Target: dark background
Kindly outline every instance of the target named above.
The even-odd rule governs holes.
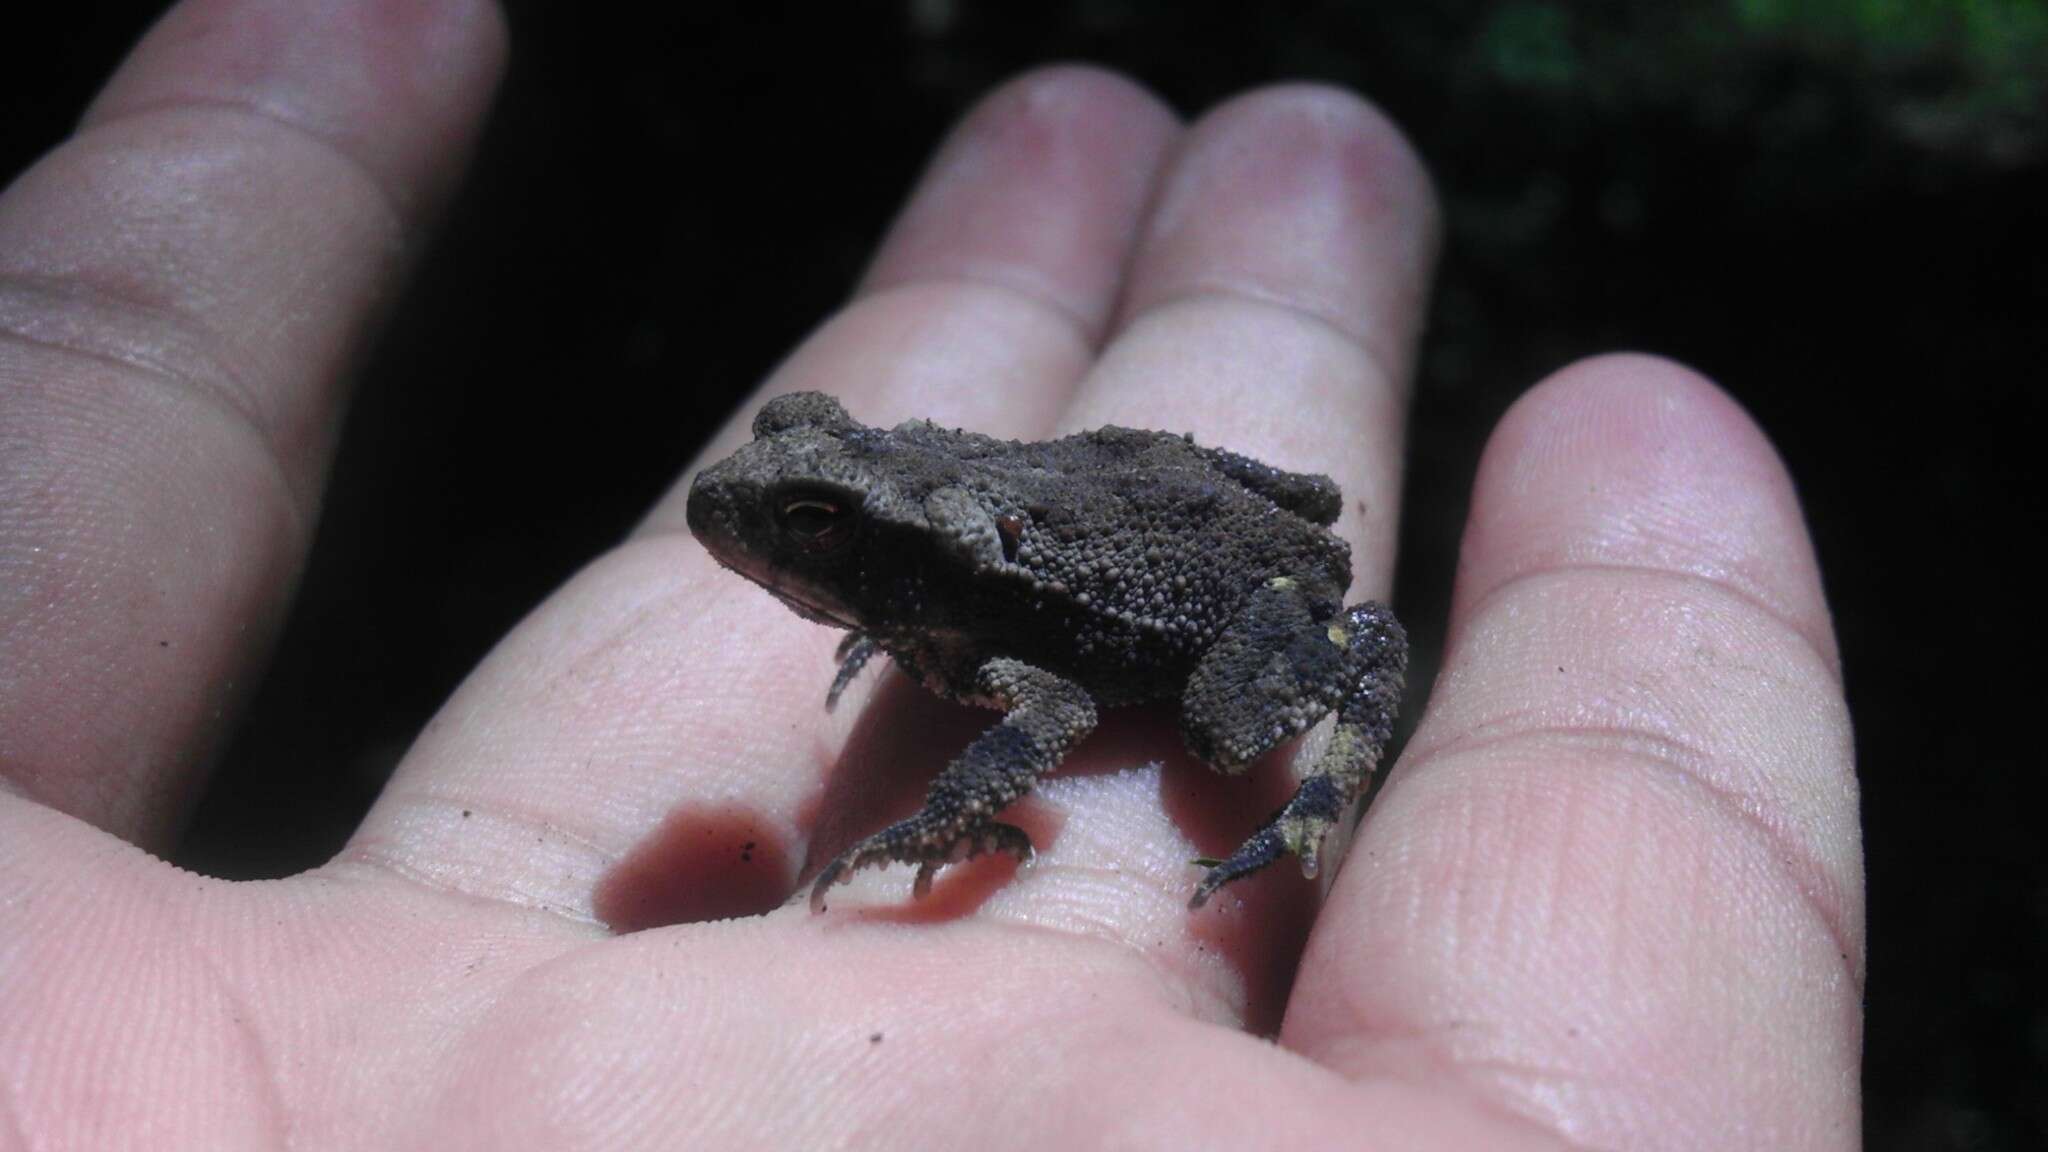
[[[919,0],[891,5],[695,3],[638,15],[621,6],[514,5],[514,69],[474,172],[362,380],[296,616],[178,859],[216,875],[277,876],[320,862],[340,844],[417,728],[495,639],[580,564],[618,538],[782,352],[839,302],[933,143],[976,94],[1030,63],[1081,57],[1124,68],[1189,112],[1263,80],[1309,77],[1349,84],[1387,107],[1420,146],[1446,199],[1447,245],[1417,388],[1398,604],[1425,649],[1439,638],[1471,473],[1488,428],[1523,387],[1577,356],[1622,346],[1673,354],[1719,379],[1760,419],[1796,475],[1828,579],[1856,721],[1870,890],[1866,1135],[1871,1149],[2037,1147],[2048,1134],[2048,1017],[2038,985],[2048,921],[2031,737],[2040,711],[2039,570],[2020,553],[2042,542],[2039,469],[2048,306],[2048,22],[2039,4],[1625,3],[1303,4],[1257,19],[1172,5]],[[70,5],[55,38],[9,34],[0,45],[0,176],[55,143],[157,6]]]

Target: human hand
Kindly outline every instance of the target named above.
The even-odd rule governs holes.
[[[1679,367],[1639,357],[1584,362],[1536,388],[1504,418],[1480,466],[1441,672],[1424,718],[1324,897],[1282,865],[1189,914],[1193,856],[1230,847],[1285,790],[1280,777],[1228,782],[1187,761],[1156,717],[1115,717],[1018,814],[1041,850],[1027,871],[986,862],[949,870],[926,901],[907,901],[907,869],[864,874],[820,917],[794,901],[802,872],[899,809],[986,720],[871,676],[828,718],[820,706],[835,638],[714,565],[682,528],[682,487],[507,638],[428,727],[343,855],[291,880],[237,885],[180,873],[125,842],[160,843],[188,800],[226,686],[245,678],[302,556],[348,349],[398,270],[392,254],[451,179],[500,66],[494,13],[456,3],[401,17],[336,11],[271,27],[226,0],[183,6],[135,53],[70,141],[0,200],[0,670],[0,1109],[0,1147],[354,1147],[1850,1147],[1856,1143],[1863,895],[1848,733],[1826,607],[1790,485],[1763,437],[1723,395]],[[1115,423],[1172,429],[1342,482],[1361,598],[1389,590],[1405,401],[1434,244],[1432,190],[1388,122],[1345,94],[1297,86],[1248,94],[1188,127],[1118,78],[1065,68],[1026,77],[989,96],[941,151],[855,296],[766,385],[832,390],[867,424],[917,416],[1015,437]],[[703,458],[743,436],[743,413]]]

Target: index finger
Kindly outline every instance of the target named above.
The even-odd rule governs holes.
[[[1819,576],[1790,483],[1764,436],[1725,396],[1687,371],[1643,357],[1611,357],[1572,367],[1530,393],[1504,418],[1486,452],[1474,491],[1445,659],[1428,714],[1368,817],[1307,950],[1281,1041],[1356,1079],[1450,1085],[1487,1110],[1529,1114],[1585,1146],[1856,1148],[1863,940],[1861,862],[1849,728]]]
[[[400,275],[417,234],[460,170],[502,66],[505,36],[496,7],[483,0],[451,0],[405,5],[274,5],[242,0],[193,0],[174,8],[139,42],[70,138],[15,181],[0,201],[0,630],[0,775],[31,797],[131,839],[160,842],[179,818],[240,685],[249,683],[284,607],[309,540],[351,358]]]

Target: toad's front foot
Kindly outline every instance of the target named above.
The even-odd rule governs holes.
[[[896,861],[919,864],[914,894],[924,896],[938,867],[988,852],[1003,851],[1028,863],[1034,849],[1023,830],[994,821],[994,815],[1027,793],[1036,777],[1055,768],[1066,752],[1095,726],[1093,700],[1080,687],[1053,674],[1012,659],[998,658],[985,662],[976,675],[981,700],[1007,710],[1005,720],[980,734],[932,783],[921,811],[863,840],[827,866],[815,881],[809,902],[813,912],[824,910],[826,890],[859,868]]]
[[[812,912],[824,911],[827,891],[861,868],[899,862],[919,864],[912,895],[921,898],[929,892],[934,874],[942,866],[998,851],[1015,856],[1020,865],[1029,863],[1035,852],[1026,832],[1012,825],[991,821],[965,828],[949,827],[930,819],[927,813],[921,813],[870,836],[833,860],[818,876],[812,888],[809,901]]]

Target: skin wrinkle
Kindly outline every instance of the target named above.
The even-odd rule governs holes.
[[[258,1016],[240,992],[237,982],[223,971],[209,948],[186,943],[185,951],[196,959],[221,1000],[229,1009],[229,1022],[233,1032],[244,1040],[245,1046],[254,1059],[261,1084],[257,1094],[267,1114],[265,1124],[275,1148],[287,1148],[290,1143],[290,1126],[283,1084],[271,1054],[271,1046],[265,1039],[257,1022]],[[180,931],[179,936],[186,941],[194,940],[192,933]]]
[[[435,808],[454,813],[453,821],[474,829],[484,826],[478,821],[494,818],[512,833],[502,837],[507,845],[541,835],[554,844],[580,850],[589,862],[588,876],[608,875],[630,855],[633,845],[622,852],[608,851],[597,836],[576,833],[543,815],[516,816],[500,797],[466,799],[442,794],[438,788],[424,784],[393,789],[389,794],[409,825]],[[406,874],[431,887],[483,899],[497,899],[515,906],[555,913],[576,924],[603,924],[585,904],[565,901],[525,902],[515,898],[500,880],[491,886],[499,895],[472,889],[456,880],[463,872],[418,869],[403,862],[404,853],[387,850],[385,843],[403,844],[408,834],[384,829],[376,837],[356,837],[336,859],[342,861],[357,861]],[[789,813],[766,808],[750,813],[764,838],[790,844],[802,843],[806,839]],[[693,798],[678,796],[669,802],[672,809]],[[787,884],[793,892],[796,878],[790,877]]]
[[[184,370],[136,358],[132,354],[48,340],[21,329],[12,313],[0,314],[0,344],[10,344],[55,358],[75,357],[115,369],[116,377],[143,391],[166,389],[222,416],[229,427],[240,428],[255,445],[265,472],[272,476],[284,500],[286,543],[299,547],[308,540],[314,516],[308,504],[316,497],[294,480],[269,424],[243,385],[220,383],[234,380],[235,374],[223,365],[217,374]],[[75,387],[79,377],[56,373],[52,376]],[[0,294],[6,291],[12,275],[0,272]],[[65,386],[52,382],[51,389]]]
[[[1437,247],[1438,227],[1432,183],[1413,146],[1381,110],[1355,93],[1319,84],[1280,84],[1227,103],[1197,124],[1153,210],[1133,287],[1135,298],[1150,306],[1145,288],[1178,296],[1182,287],[1215,287],[1255,300],[1279,301],[1321,315],[1359,341],[1371,333],[1371,319],[1395,321],[1410,342],[1421,320],[1419,301],[1409,289],[1424,279]],[[1366,255],[1377,267],[1370,273],[1328,277],[1332,255],[1351,263]],[[1216,216],[1197,228],[1181,218],[1202,208]],[[1398,367],[1399,357],[1374,351],[1385,367]]]
[[[592,660],[604,661],[606,678],[647,672],[647,628],[634,624],[657,612],[681,627],[697,614],[673,615],[678,606],[699,603],[702,579],[673,561],[679,543],[696,552],[699,546],[677,531],[629,537],[587,566],[564,592],[585,606],[573,621],[562,614],[536,616],[487,667],[505,668],[504,659],[536,667],[547,674],[498,684],[486,690],[500,701],[508,690],[535,704],[524,711],[550,722],[535,752],[553,760],[565,750],[553,730],[570,699],[585,693],[555,691],[552,686]],[[475,707],[474,685],[451,700],[434,726],[435,740],[421,739],[407,757],[414,770],[402,773],[381,800],[379,810],[403,822],[401,831],[375,820],[361,833],[385,842],[398,857],[417,857],[421,843],[443,843],[448,838],[406,818],[416,796],[412,780],[436,779],[428,765],[448,765],[450,754],[494,756],[504,751],[504,736],[487,722],[492,709]],[[437,791],[426,795],[427,801],[504,813],[507,800],[588,815],[599,825],[581,838],[593,861],[608,866],[628,857],[641,838],[606,822],[551,786],[536,794],[540,774],[522,765],[509,792],[465,771],[451,787],[464,803]],[[683,791],[708,779],[694,767],[652,775],[636,767],[620,783],[664,813],[695,793]],[[767,803],[755,807],[754,817],[793,830],[802,804]],[[791,617],[774,623],[809,644],[823,638],[822,631]],[[625,638],[634,650],[625,664],[612,669],[601,653]],[[738,777],[740,756],[710,757],[722,766],[719,779]],[[813,692],[808,682],[801,693],[803,706],[816,707],[822,700],[822,685]],[[476,867],[468,849],[448,853],[461,868]],[[806,756],[800,777],[823,774]],[[731,694],[714,685],[709,691],[715,700],[731,700]],[[730,596],[758,594],[734,583]],[[498,881],[493,874],[481,879],[485,889]],[[542,820],[541,825],[558,832],[561,824]],[[529,741],[515,737],[512,754]],[[788,843],[802,843],[792,832]]]
[[[1743,604],[1800,641],[1802,646],[1828,676],[1828,686],[1839,692],[1842,687],[1841,670],[1830,645],[1821,642],[1791,617],[1789,608],[1780,605],[1766,595],[1720,575],[1640,564],[1586,560],[1573,560],[1517,569],[1458,610],[1459,628],[1445,641],[1446,652],[1458,648],[1464,632],[1480,619],[1510,590],[1547,579],[1593,573],[1619,573],[1692,584],[1723,594]]]
[[[1543,1132],[1556,1134],[1560,1139],[1572,1140],[1570,1120],[1575,1108],[1585,1108],[1585,1100],[1600,1096],[1601,1079],[1586,1074],[1571,1075],[1558,1068],[1504,1058],[1461,1058],[1457,1060],[1459,1078],[1471,1087],[1474,1095],[1489,1104],[1494,1113],[1537,1125]],[[1597,1090],[1575,1098],[1580,1102],[1566,1107],[1554,1086],[1573,1086]],[[1546,1109],[1518,1107],[1524,1101],[1542,1102]],[[1584,1124],[1578,1127],[1615,1127],[1611,1119],[1602,1125]],[[1509,1083],[1518,1086],[1512,1091],[1502,1091]],[[1572,1147],[1587,1147],[1574,1141]]]
[[[530,903],[514,898],[501,884],[493,891],[475,891],[452,882],[447,878],[407,864],[399,856],[373,848],[359,849],[353,843],[334,859],[302,877],[315,877],[362,882],[359,873],[368,872],[401,882],[403,886],[428,897],[449,900],[462,904],[513,911],[527,916],[540,915],[575,927],[598,929],[604,939],[615,935],[596,917],[571,915],[560,905]]]
[[[135,686],[121,678],[130,671],[104,645],[71,651],[72,671],[46,673],[47,687],[111,676],[122,685],[113,694],[145,729],[153,724],[176,745],[188,746],[187,756],[171,757],[162,749],[140,749],[111,733],[103,733],[93,753],[117,752],[105,771],[92,774],[76,771],[76,743],[66,746],[70,759],[14,757],[7,770],[53,785],[69,806],[87,800],[86,810],[151,840],[163,836],[165,828],[148,826],[147,813],[178,809],[172,790],[186,786],[193,777],[179,774],[184,768],[205,762],[219,734],[204,731],[238,695],[232,676],[190,692],[183,713],[154,701],[120,699]],[[53,574],[62,578],[55,599],[76,610],[79,604],[138,611],[167,609],[163,590],[152,584],[139,587],[110,579],[102,562],[139,522],[132,507],[100,503],[106,492],[86,488],[92,506],[73,521],[62,543],[28,550],[26,564],[47,582]],[[220,390],[170,376],[171,388],[152,387],[149,373],[124,370],[92,378],[176,403],[192,403],[220,417],[226,432],[255,438],[260,468],[279,478],[274,486],[255,485],[244,491],[264,498],[264,519],[282,510],[281,522],[253,543],[246,533],[238,537],[212,525],[201,543],[212,545],[224,537],[240,543],[243,567],[270,574],[289,561],[280,559],[310,531],[294,490],[277,472],[283,466],[268,439]],[[45,404],[82,408],[98,416],[105,408],[94,393],[50,383],[33,395]],[[244,633],[273,626],[275,610],[257,611],[237,629],[232,644],[246,644]],[[85,423],[71,418],[43,421],[44,430],[81,431]],[[70,476],[80,459],[75,451],[56,458],[58,476]],[[53,566],[83,556],[93,568],[86,576]],[[165,439],[166,421],[154,420],[147,425],[152,442]],[[122,406],[122,424],[142,429],[137,410]],[[228,587],[242,592],[265,581],[241,581],[231,574]],[[77,492],[63,492],[68,507],[78,505]],[[33,633],[38,613],[26,617]],[[56,354],[87,355],[58,348]]]
[[[1107,423],[1149,425],[1157,412],[1184,413],[1163,418],[1172,431],[1193,430],[1199,442],[1262,457],[1286,456],[1298,467],[1324,472],[1342,486],[1346,497],[1336,530],[1353,546],[1353,565],[1387,570],[1396,543],[1389,536],[1382,547],[1370,547],[1364,531],[1389,532],[1395,519],[1400,476],[1380,465],[1381,451],[1398,439],[1404,392],[1397,379],[1376,375],[1377,366],[1353,337],[1282,302],[1260,303],[1229,296],[1196,293],[1132,315],[1077,405],[1071,406],[1059,425],[1068,432]],[[1137,371],[1183,377],[1213,404],[1272,405],[1270,386],[1253,380],[1257,372],[1280,373],[1297,402],[1332,410],[1358,429],[1333,435],[1331,426],[1301,426],[1274,420],[1274,411],[1247,412],[1232,420],[1209,408],[1188,414],[1183,401],[1170,409],[1153,404],[1134,406],[1116,399]],[[1189,331],[1206,327],[1213,348],[1207,362],[1191,362],[1183,355]],[[1377,514],[1360,515],[1359,502],[1370,498]]]
[[[1727,395],[1683,364],[1652,355],[1618,351],[1578,361],[1540,384],[1504,416],[1482,467],[1482,487],[1466,529],[1466,547],[1480,549],[1497,579],[1530,570],[1612,567],[1689,573],[1750,597],[1812,643],[1839,684],[1841,663],[1792,479],[1752,419]],[[1461,582],[1452,601],[1454,620],[1473,615],[1472,592]],[[1520,507],[1523,527],[1495,512],[1496,503],[1504,510]]]
[[[900,294],[950,285],[963,285],[1012,299],[1025,306],[1025,310],[1051,316],[1056,325],[1072,332],[1080,353],[1091,357],[1099,349],[1105,337],[1104,323],[1091,320],[1052,292],[1023,275],[1004,275],[1000,262],[983,267],[960,268],[950,272],[922,272],[861,290],[856,299],[886,299]]]
[[[1474,740],[1487,741],[1494,730],[1526,727],[1532,718],[1557,714],[1559,709],[1551,704],[1531,704],[1475,722],[1467,722],[1467,730],[1448,736],[1440,736],[1427,724],[1411,744],[1410,753],[1420,758],[1429,758],[1445,752],[1461,750]],[[1829,717],[1841,721],[1837,724],[1826,724],[1816,732],[1830,743],[1839,745],[1840,758],[1831,758],[1830,771],[1839,779],[1848,780],[1846,713],[1840,706],[1839,692],[1827,679],[1821,655],[1802,645],[1794,645],[1783,653],[1792,662],[1787,672],[1796,679],[1802,671],[1820,670],[1814,701],[1825,707]],[[1740,775],[1753,777],[1761,784],[1797,783],[1769,770],[1770,765],[1737,759],[1727,763],[1746,769]],[[1731,607],[1753,620],[1774,621],[1751,601],[1738,595],[1723,598],[1723,608]],[[1673,746],[1686,751],[1694,768],[1721,761],[1702,744],[1682,744],[1672,739]],[[1636,733],[1645,740],[1671,740],[1669,734],[1622,722],[1611,727]],[[1654,673],[1630,679],[1628,686],[1661,693],[1654,685],[1663,673]],[[1721,734],[1746,744],[1757,735],[1752,726],[1731,727]],[[1680,574],[1623,571],[1627,576],[1675,576],[1663,583],[1690,584],[1690,578]],[[1787,796],[1774,793],[1758,797],[1761,809],[1781,808]],[[1756,669],[1742,668],[1744,672],[1765,675]],[[1574,725],[1558,724],[1558,730],[1567,730]],[[1588,730],[1599,731],[1603,727],[1596,725]],[[1767,634],[1780,635],[1774,628]]]
[[[1800,883],[1798,866],[1783,860],[1775,849],[1786,846],[1786,840],[1759,816],[1734,803],[1735,797],[1723,795],[1707,781],[1693,776],[1699,770],[1688,761],[1688,755],[1697,749],[1665,736],[1628,731],[1629,736],[1648,739],[1656,752],[1640,752],[1631,758],[1659,764],[1680,777],[1694,777],[1689,787],[1697,787],[1722,802],[1720,808],[1756,832],[1760,832],[1765,854],[1781,858],[1767,861],[1767,867],[1788,881],[1800,896],[1808,914],[1816,916],[1833,943],[1853,988],[1862,988],[1860,969],[1860,947],[1852,947],[1845,921],[1848,917],[1838,908],[1830,908],[1819,896],[1819,890],[1808,883]],[[1503,745],[1521,734],[1474,736],[1464,735],[1431,744],[1412,746],[1413,766],[1403,762],[1403,778],[1416,779],[1408,773],[1435,773],[1444,767],[1444,757]],[[1323,1045],[1324,1052],[1336,1052],[1349,1043],[1364,1043],[1367,1037],[1374,1039],[1386,1034],[1383,1023],[1370,1023],[1333,1045]],[[1589,735],[1596,747],[1602,740],[1598,735],[1562,725],[1535,734],[1552,734],[1584,741]],[[1364,1021],[1371,1021],[1365,1014],[1375,1000],[1349,995],[1342,997],[1352,1002],[1352,1013]],[[1553,763],[1557,756],[1547,756],[1539,743],[1535,758],[1540,763]],[[1839,895],[1839,889],[1823,884],[1822,888]],[[1376,1043],[1365,1043],[1369,1050],[1376,1050]],[[1744,836],[1754,845],[1757,840]]]
[[[1279,1043],[1288,1050],[1298,1052],[1319,1067],[1357,1084],[1375,1079],[1412,1082],[1421,1087],[1464,1082],[1465,1061],[1451,1055],[1442,1042],[1448,1029],[1419,1026],[1407,1015],[1376,1019],[1353,988],[1343,998],[1343,1008],[1352,1018],[1370,1024],[1334,1034],[1314,1045],[1303,1045],[1288,1035],[1289,1029],[1283,1025]],[[1464,1086],[1476,1100],[1490,1101],[1491,1093],[1485,1081],[1473,1080]]]
[[[1491,750],[1531,736],[1569,737],[1574,734],[1683,778],[1704,792],[1712,806],[1758,833],[1772,850],[1765,853],[1826,929],[1860,991],[1863,982],[1860,935],[1849,922],[1845,884],[1834,879],[1824,847],[1790,835],[1790,828],[1766,820],[1765,813],[1783,806],[1767,797],[1750,797],[1713,782],[1705,767],[1719,759],[1702,747],[1682,742],[1665,733],[1620,722],[1592,729],[1582,724],[1545,724],[1531,729],[1526,722],[1545,710],[1529,707],[1493,717],[1454,735],[1439,738],[1426,723],[1403,754],[1403,774],[1479,750]],[[1481,621],[1508,590],[1576,573],[1611,572],[1708,589],[1778,627],[1774,630],[1797,637],[1803,650],[1830,678],[1827,686],[1838,700],[1839,684],[1831,678],[1834,668],[1807,635],[1757,597],[1740,588],[1689,573],[1622,565],[1572,565],[1557,570],[1520,572],[1482,595],[1466,612],[1462,631]],[[1460,641],[1453,637],[1446,650],[1455,651]],[[1764,773],[1770,780],[1783,783],[1779,774]]]
[[[1194,1019],[1233,1028],[1242,1028],[1247,1017],[1248,992],[1231,965],[1205,963],[1214,951],[1192,951],[1186,947],[1148,948],[1124,926],[1102,916],[1075,916],[1072,901],[1063,901],[1060,923],[1050,923],[1046,904],[1041,903],[1012,916],[999,910],[987,921],[1073,940],[1089,940],[1135,956],[1158,980],[1162,997],[1172,1002],[1173,1010]],[[1044,866],[1048,873],[1078,873],[1113,876],[1122,882],[1116,886],[1137,890],[1141,898],[1159,899],[1159,890],[1128,871],[1110,866],[1048,865]],[[1185,903],[1183,898],[1168,901],[1176,909]]]
[[[1396,400],[1396,420],[1404,420],[1410,376],[1400,365],[1398,358],[1380,348],[1364,329],[1355,330],[1330,312],[1265,289],[1249,278],[1217,277],[1194,280],[1185,287],[1147,301],[1144,311],[1133,317],[1133,321],[1180,308],[1214,305],[1243,310],[1252,308],[1272,310],[1308,326],[1328,332],[1359,352],[1365,361],[1367,379],[1358,385],[1360,391],[1378,387]]]
[[[1545,1147],[1593,1150],[1554,1124],[1555,1117],[1518,1107],[1519,1097],[1503,1091],[1500,1080],[1475,1074],[1506,1062],[1472,1060],[1450,1055],[1439,1041],[1445,1034],[1442,1029],[1395,1028],[1381,1022],[1369,1031],[1361,1030],[1318,1046],[1314,1054],[1288,1046],[1284,1032],[1280,1042],[1287,1051],[1298,1052],[1318,1069],[1352,1084],[1386,1083],[1406,1086],[1420,1093],[1443,1093],[1449,1084],[1452,1095],[1474,1111],[1546,1142]]]
[[[87,267],[59,275],[18,271],[0,272],[0,293],[14,284],[25,298],[77,303],[112,315],[79,314],[75,322],[63,311],[48,312],[76,334],[75,342],[39,338],[8,315],[0,315],[0,336],[58,351],[69,351],[168,382],[207,398],[252,426],[289,500],[291,540],[304,542],[309,536],[320,477],[314,473],[299,479],[285,458],[283,419],[270,397],[282,390],[258,387],[259,374],[237,365],[227,351],[233,343],[174,292],[123,291]],[[366,162],[333,140],[255,104],[170,99],[136,106],[87,124],[51,157],[77,154],[96,159],[144,154],[142,146],[124,141],[99,149],[97,137],[158,119],[171,122],[173,134],[226,126],[217,142],[244,150],[234,161],[244,170],[253,155],[271,156],[276,139],[292,149],[306,143],[319,163],[339,162],[338,176],[367,188],[381,222],[369,227],[391,237],[387,258],[397,262],[412,246],[409,219],[395,195]],[[162,346],[181,349],[191,365],[180,365],[92,335],[97,332],[130,329],[138,333],[165,332],[185,334]],[[375,309],[375,296],[367,287],[357,307],[362,313]],[[124,315],[139,321],[131,326],[119,322]],[[340,376],[338,367],[324,374],[331,380]],[[208,117],[218,117],[222,125],[208,125]]]
[[[1062,925],[1046,924],[1027,916],[1004,916],[983,921],[1013,931],[1067,941],[1081,941],[1107,951],[1103,954],[1136,960],[1142,969],[1152,974],[1156,991],[1173,1012],[1185,1012],[1198,1020],[1238,1022],[1245,1016],[1241,996],[1233,999],[1230,989],[1218,987],[1216,976],[1193,963],[1175,961],[1146,948],[1126,933],[1085,931]]]
[[[276,434],[277,418],[244,373],[230,364],[223,354],[201,351],[201,347],[226,345],[193,314],[75,271],[62,275],[0,269],[0,337],[41,349],[73,353],[123,370],[175,379],[193,390],[215,393],[215,404],[231,409],[263,437]],[[179,367],[175,358],[150,354],[149,347],[177,346],[198,367]],[[106,333],[122,336],[149,334],[160,339],[108,339]],[[63,328],[62,337],[31,330],[47,326]],[[21,309],[6,306],[19,301]]]
[[[1756,856],[1800,898],[1802,907],[1822,926],[1854,987],[1863,989],[1862,950],[1848,920],[1841,888],[1828,877],[1822,852],[1787,837],[1786,829],[1767,820],[1759,809],[1770,805],[1743,804],[1744,795],[1710,783],[1693,760],[1694,750],[1655,733],[1621,727],[1599,729],[1565,726],[1547,726],[1493,734],[1468,745],[1463,741],[1416,756],[1413,772],[1439,772],[1462,759],[1515,750],[1526,742],[1541,752],[1547,740],[1605,753],[1622,762],[1606,766],[1620,776],[1648,767],[1704,798],[1706,811],[1718,813],[1726,822],[1748,830],[1764,846]],[[1584,770],[1598,761],[1575,759],[1574,768]],[[1490,756],[1480,759],[1481,767],[1496,766]],[[1554,760],[1537,754],[1535,761],[1551,765]]]
[[[1307,1050],[1341,1069],[1355,1081],[1384,1075],[1426,1084],[1437,1078],[1466,1084],[1474,1096],[1542,1124],[1545,1130],[1570,1134],[1576,1116],[1581,1131],[1601,1125],[1586,1110],[1592,1103],[1584,1098],[1563,1102],[1540,1094],[1534,1099],[1556,1109],[1549,1112],[1527,1107],[1505,1085],[1478,1073],[1497,1068],[1526,1072],[1546,1083],[1581,1082],[1595,1085],[1616,1083],[1607,1079],[1557,1076],[1556,1071],[1524,1060],[1476,1059],[1446,1050],[1451,1041],[1468,1042],[1482,1018],[1450,1021],[1447,1027],[1418,1027],[1403,1014],[1383,1017],[1375,1010],[1382,1001],[1356,984],[1342,994],[1343,1009],[1358,1025],[1332,1034]],[[1546,1050],[1540,1040],[1533,1045],[1525,1041],[1522,1050],[1539,1053]],[[1388,1040],[1409,1039],[1418,1051],[1408,1051]],[[1697,1116],[1696,1100],[1687,1106],[1689,1114]]]
[[[520,681],[517,690],[554,708],[576,707],[576,719],[599,725],[595,734],[610,742],[644,735],[643,715],[614,716],[608,724],[602,707],[608,700],[664,697],[664,703],[742,701],[762,690],[763,685],[740,686],[722,679],[698,684],[679,670],[702,662],[701,640],[693,642],[687,625],[703,611],[736,593],[750,598],[759,593],[742,585],[719,582],[717,588],[730,590],[709,598],[686,567],[657,565],[655,579],[639,579],[646,569],[627,553],[652,551],[657,559],[683,536],[656,532],[625,540],[592,565],[616,574],[605,586],[615,593],[601,609],[585,614],[583,625],[540,643],[545,650],[562,653],[560,667],[544,677]],[[791,640],[810,654],[823,631],[792,618],[786,623]],[[798,670],[782,680],[808,702],[817,696],[814,677]],[[717,734],[730,726],[734,736],[745,736],[750,724],[711,724],[696,734]],[[672,793],[673,781],[638,791],[663,804]],[[488,726],[475,737],[486,745],[502,745],[504,735]],[[695,739],[680,746],[663,740],[664,753],[683,754],[701,747]],[[673,664],[649,664],[649,652],[677,653]],[[538,743],[554,754],[562,749],[553,730]],[[577,584],[590,588],[589,577],[580,577]]]
[[[334,862],[366,865],[410,881],[426,890],[500,904],[530,912],[548,913],[570,923],[602,926],[602,922],[580,902],[531,898],[531,887],[496,878],[482,890],[462,882],[469,868],[440,868],[407,863],[402,852],[388,851],[381,845],[392,837],[356,837]],[[592,840],[545,818],[522,818],[511,815],[505,806],[482,799],[463,801],[434,797],[426,805],[453,812],[462,824],[478,828],[477,820],[493,816],[508,829],[529,829],[531,838],[554,847],[566,846],[598,865],[589,874],[602,875],[620,861]],[[412,824],[426,813],[407,809],[405,821]],[[516,843],[522,837],[507,836],[498,840],[502,847]]]
[[[309,122],[295,117],[274,101],[174,96],[125,104],[117,111],[94,117],[72,137],[72,144],[88,140],[99,130],[147,121],[158,116],[173,118],[185,113],[202,113],[276,132],[280,137],[312,145],[315,151],[338,161],[345,172],[367,186],[402,247],[410,249],[418,231],[426,225],[413,201],[377,171],[377,167],[369,158],[357,154],[346,145],[344,134],[325,132]]]

